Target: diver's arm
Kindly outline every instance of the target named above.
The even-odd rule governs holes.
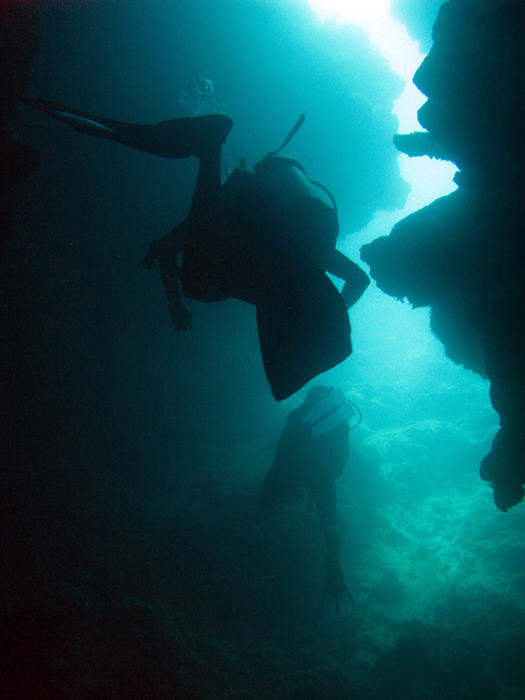
[[[347,309],[354,305],[362,295],[370,282],[368,275],[356,264],[339,251],[335,249],[329,259],[326,269],[328,272],[345,281],[345,283],[341,293]]]
[[[184,220],[172,229],[160,240],[151,242],[148,253],[142,259],[143,266],[149,269],[153,267],[156,259],[160,259],[164,255],[169,254],[175,258],[182,249],[187,232],[187,220]]]
[[[191,328],[191,315],[189,311],[183,303],[180,288],[180,269],[177,263],[177,258],[169,254],[159,256],[159,263],[162,281],[168,302],[173,327],[176,332],[182,330],[187,330]]]

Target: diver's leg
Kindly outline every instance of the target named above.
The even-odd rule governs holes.
[[[313,479],[310,485],[311,493],[316,506],[323,533],[326,536],[335,529],[336,519],[336,497],[335,480],[330,478],[325,478],[321,475],[317,478]]]
[[[208,149],[200,155],[198,173],[189,214],[189,219],[193,222],[195,222],[203,217],[208,221],[209,215],[214,213],[220,188],[221,180],[220,170],[221,164],[221,143]]]

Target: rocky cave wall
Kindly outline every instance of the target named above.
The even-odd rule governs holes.
[[[433,48],[414,75],[414,83],[428,98],[417,114],[424,132],[395,136],[396,147],[411,156],[427,155],[453,161],[458,167],[457,190],[400,221],[389,234],[363,246],[361,253],[379,287],[391,296],[407,299],[414,307],[430,306],[432,329],[454,361],[487,377],[491,381],[490,397],[501,421],[490,452],[481,462],[481,478],[492,483],[496,505],[504,511],[523,500],[525,477],[525,434],[521,422],[525,407],[525,356],[523,348],[525,295],[523,221],[522,217],[524,138],[521,130],[524,118],[525,5],[518,0],[495,1],[453,0],[443,3],[433,29]]]

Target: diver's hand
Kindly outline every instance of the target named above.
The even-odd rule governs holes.
[[[159,259],[162,254],[166,249],[166,244],[162,241],[151,241],[148,253],[142,258],[142,264],[145,268],[150,269],[154,267],[156,259]]]
[[[142,258],[142,264],[145,268],[150,269],[154,268],[155,261],[155,257],[152,253],[151,251]]]
[[[189,330],[191,327],[191,314],[189,310],[182,304],[171,312],[172,324],[175,332]]]

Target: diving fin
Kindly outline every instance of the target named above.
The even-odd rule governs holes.
[[[87,113],[72,109],[61,104],[38,98],[33,98],[23,97],[21,99],[25,104],[71,126],[81,132],[108,138],[117,138],[118,134],[117,130],[120,123],[112,120],[106,119]]]
[[[226,115],[216,114],[171,119],[153,124],[138,124],[122,122],[75,110],[61,104],[37,98],[25,98],[21,100],[27,105],[71,126],[80,132],[116,141],[132,148],[167,158],[183,158],[191,155],[200,156],[221,144],[226,138],[233,124],[232,120]]]

